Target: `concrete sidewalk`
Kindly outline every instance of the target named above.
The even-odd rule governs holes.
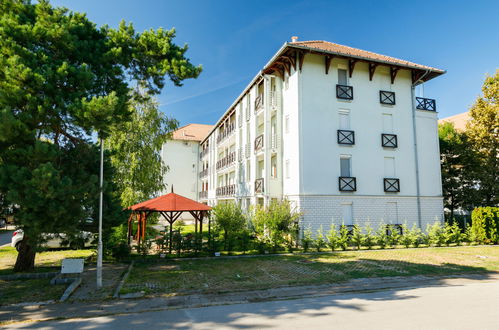
[[[274,289],[216,294],[183,295],[166,297],[106,300],[101,302],[72,302],[42,305],[22,306],[10,306],[0,307],[0,324],[6,325],[12,322],[21,322],[57,319],[84,318],[120,314],[137,313],[160,310],[198,307],[256,302],[274,300],[295,299],[307,297],[314,297],[353,292],[366,292],[390,289],[406,290],[412,288],[435,286],[456,286],[481,281],[499,281],[499,273],[484,273],[482,274],[468,274],[440,277],[425,276],[403,277],[393,277],[362,279],[357,279],[342,283],[316,286],[287,287]]]

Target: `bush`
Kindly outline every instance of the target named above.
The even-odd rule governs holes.
[[[115,259],[119,260],[123,260],[129,257],[131,252],[131,247],[126,243],[128,242],[121,242],[116,245],[111,246],[111,254]]]
[[[411,231],[408,228],[406,224],[403,224],[402,227],[402,234],[400,240],[401,243],[407,248],[408,248],[413,244],[413,240]]]
[[[388,245],[390,245],[394,248],[400,243],[401,235],[399,229],[393,225],[389,225],[387,226],[388,236]]]
[[[382,222],[379,226],[377,231],[376,232],[376,240],[377,244],[380,246],[381,249],[385,249],[389,242],[389,238],[387,234],[386,225],[383,223]]]
[[[347,226],[343,225],[341,225],[340,230],[340,234],[338,242],[338,245],[343,251],[347,250],[350,237],[349,236],[349,231]]]
[[[443,245],[445,243],[446,239],[445,235],[445,231],[440,222],[436,221],[433,225],[428,225],[427,229],[429,241],[429,245],[433,245],[439,247]]]
[[[235,241],[236,236],[243,230],[246,229],[246,219],[240,206],[233,202],[218,203],[213,209],[214,221],[215,219],[214,228],[215,232],[222,232],[224,244],[224,250],[231,252]]]
[[[360,227],[361,226],[355,225],[354,225],[351,238],[352,243],[356,246],[359,251],[364,241],[364,236]]]
[[[339,246],[339,240],[340,238],[336,229],[336,227],[332,222],[327,236],[327,244],[330,249],[334,252]]]
[[[478,243],[483,244],[495,243],[495,244],[499,243],[499,207],[480,207],[474,209],[471,216],[472,218],[472,230],[475,238]]]
[[[326,242],[324,238],[323,229],[322,224],[317,231],[316,236],[313,243],[314,243],[314,247],[316,248],[317,252],[320,252],[322,248],[323,248],[326,246]]]
[[[275,252],[282,244],[286,243],[286,236],[295,233],[297,224],[301,214],[295,211],[291,206],[290,202],[286,200],[279,202],[273,200],[267,208],[259,206],[256,207],[252,220],[255,231],[259,240],[266,241],[271,245]]]
[[[370,249],[375,245],[376,239],[374,231],[370,224],[371,223],[368,223],[365,228],[364,243],[367,248]]]
[[[418,246],[419,248],[420,244],[424,243],[425,239],[424,240],[424,235],[419,227],[418,227],[415,223],[409,231],[409,234],[411,242],[412,245],[417,248]]]
[[[306,230],[305,228],[304,234],[302,240],[302,247],[304,251],[304,252],[308,252],[309,249],[313,241],[312,234],[312,232],[309,225]]]

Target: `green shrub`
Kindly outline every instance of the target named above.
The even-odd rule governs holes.
[[[437,246],[438,247],[442,246],[445,242],[446,240],[444,227],[443,229],[440,221],[434,221],[436,222],[432,225],[428,225],[427,228],[428,235],[429,241],[429,245]]]
[[[375,245],[376,239],[374,231],[369,222],[366,226],[365,228],[364,243],[367,248],[370,249]]]
[[[419,227],[418,227],[415,223],[409,231],[409,234],[411,242],[412,245],[417,248],[418,247],[423,243],[425,242],[424,235]]]
[[[499,207],[478,207],[473,210],[471,215],[472,219],[472,229],[476,242],[480,244],[499,243]]]
[[[340,233],[338,242],[338,246],[344,251],[347,250],[349,241],[350,240],[348,227],[344,225],[343,224],[340,228]]]
[[[314,247],[316,248],[317,252],[320,252],[322,248],[323,248],[326,246],[326,242],[324,238],[323,229],[322,225],[321,224],[319,228],[317,231],[316,236],[313,243],[314,243]]]
[[[114,258],[118,260],[122,260],[127,258],[129,257],[131,252],[131,247],[126,243],[128,242],[121,242],[116,245],[111,246],[111,254]]]
[[[301,241],[302,247],[304,251],[304,252],[308,252],[313,241],[312,235],[312,231],[309,225],[307,228],[305,229],[303,237]]]
[[[336,231],[336,227],[332,222],[327,236],[327,244],[329,248],[333,251],[339,247],[339,239],[340,239],[337,229]]]
[[[214,226],[214,230],[217,232],[222,232],[223,236],[224,244],[224,250],[231,252],[233,248],[235,241],[236,237],[240,232],[246,228],[246,219],[244,214],[240,206],[234,202],[226,202],[217,204],[213,209],[213,213],[215,221]]]
[[[386,248],[389,242],[389,238],[387,234],[387,229],[386,231],[387,226],[383,223],[381,223],[378,228],[376,232],[376,242],[378,246],[382,249]]]
[[[394,248],[400,243],[401,235],[398,228],[393,225],[388,225],[387,228],[388,234],[389,232],[388,239],[388,245],[392,246]]]
[[[400,242],[407,248],[408,248],[413,244],[413,240],[411,231],[409,230],[406,224],[403,224],[402,227],[402,234],[400,238]]]
[[[364,241],[364,236],[360,227],[361,226],[355,225],[354,225],[351,238],[352,243],[356,246],[359,251]]]

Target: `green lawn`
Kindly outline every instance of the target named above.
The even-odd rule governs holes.
[[[356,278],[391,276],[442,275],[499,271],[499,247],[495,246],[432,248],[357,251],[303,255],[289,255],[243,258],[221,259],[212,258],[206,259],[173,261],[161,260],[154,262],[136,263],[121,293],[143,291],[149,294],[170,294],[207,293],[225,292],[241,290],[262,289],[298,285],[310,285],[340,282]]]
[[[59,271],[62,260],[66,258],[86,258],[90,256],[94,253],[94,249],[83,249],[81,250],[50,250],[43,252],[37,253],[35,259],[35,272],[46,271]],[[12,273],[13,268],[18,254],[14,247],[4,247],[0,249],[0,275]]]

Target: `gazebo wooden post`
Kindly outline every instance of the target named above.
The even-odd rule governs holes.
[[[172,223],[173,215],[172,217],[173,212],[170,212],[169,221],[170,226],[169,235],[169,254],[173,253],[172,252],[172,247],[173,229],[173,221]]]

